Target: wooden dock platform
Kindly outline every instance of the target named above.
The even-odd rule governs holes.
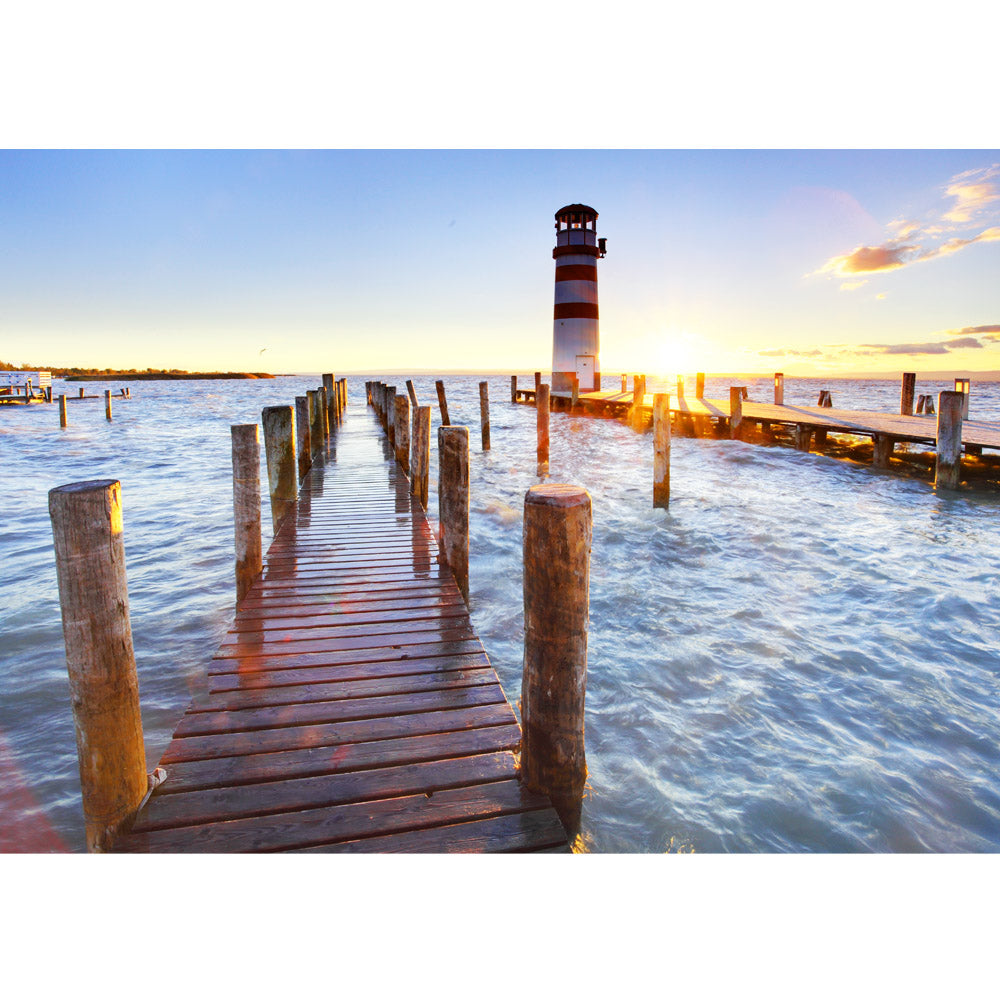
[[[903,415],[869,411],[844,410],[827,407],[766,403],[744,399],[742,403],[742,421],[746,424],[758,424],[765,428],[772,425],[782,425],[799,430],[831,433],[935,445],[937,428],[935,415]],[[730,420],[731,414],[729,399],[691,398],[670,394],[671,414],[717,423]],[[578,405],[583,412],[613,416],[626,416],[633,404],[632,391],[615,390],[579,393]],[[969,449],[1000,449],[1000,425],[987,421],[965,420],[962,425],[962,445]],[[570,392],[551,392],[554,407],[567,407],[572,399]],[[645,393],[640,406],[648,418],[652,417],[653,394]],[[519,401],[534,403],[534,389],[517,391]]]
[[[168,773],[113,848],[121,852],[480,852],[569,851],[566,833],[548,799],[520,785],[516,757],[522,732],[473,626],[451,571],[438,564],[438,546],[430,525],[369,410],[351,411],[333,434],[327,460],[317,459],[302,484],[296,509],[283,522],[265,558],[264,572],[237,607],[234,624],[210,664],[208,693],[190,704],[159,764]]]

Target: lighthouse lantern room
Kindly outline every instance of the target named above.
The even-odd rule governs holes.
[[[597,259],[605,256],[605,238],[598,239],[596,231],[597,212],[585,204],[570,204],[555,212],[557,239],[553,254],[555,261],[555,284],[552,373],[552,391],[572,391],[574,375],[578,382],[579,392],[600,390],[599,330],[597,279]]]

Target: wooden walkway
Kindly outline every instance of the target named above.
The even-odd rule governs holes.
[[[126,852],[492,852],[568,850],[566,834],[548,799],[520,786],[514,754],[521,742],[521,730],[473,627],[451,572],[437,564],[437,542],[420,504],[409,495],[409,482],[393,459],[372,411],[347,411],[327,460],[318,459],[302,484],[298,506],[282,525],[266,557],[263,574],[237,608],[234,625],[209,665],[210,692],[190,705],[159,765],[168,773],[114,849]]]
[[[885,437],[894,441],[936,444],[937,424],[935,415],[916,415],[910,416],[872,411],[854,411],[815,406],[763,403],[745,399],[742,403],[742,422],[766,425],[781,424],[796,428],[874,438]],[[672,413],[719,422],[731,418],[729,399],[680,398],[670,393],[670,408]],[[586,412],[624,415],[633,405],[633,393],[618,390],[579,393],[578,404]],[[974,448],[1000,449],[1000,426],[993,422],[965,420],[962,425],[962,444]],[[518,399],[534,403],[535,391],[518,389]],[[643,398],[642,409],[652,415],[653,394],[647,393]],[[558,392],[551,395],[563,405],[571,399],[571,393]]]

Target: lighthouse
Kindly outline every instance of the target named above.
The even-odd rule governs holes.
[[[572,391],[574,375],[578,380],[579,390],[583,392],[600,390],[599,330],[597,279],[597,259],[606,256],[606,239],[598,239],[596,231],[597,212],[585,204],[570,204],[555,212],[557,238],[553,253],[555,261],[555,282],[552,375],[552,391]]]

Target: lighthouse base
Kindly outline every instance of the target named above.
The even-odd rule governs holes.
[[[559,372],[553,371],[551,377],[551,388],[553,392],[572,392],[574,383],[578,376],[576,372]],[[579,392],[599,391],[601,387],[600,371],[595,371],[580,378]],[[583,379],[589,375],[588,381],[593,384],[585,384]]]

